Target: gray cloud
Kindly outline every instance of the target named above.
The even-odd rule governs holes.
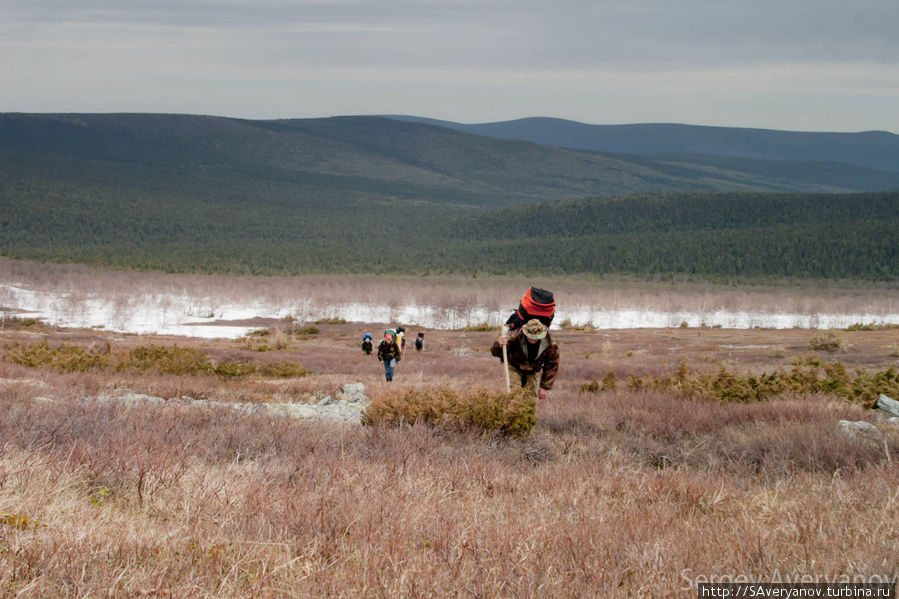
[[[313,116],[341,113],[404,112],[471,122],[540,114],[597,122],[637,122],[643,120],[819,129],[837,122],[839,131],[872,128],[899,130],[899,117],[881,108],[899,100],[899,35],[899,3],[894,0],[758,0],[709,0],[563,1],[440,2],[420,0],[294,2],[274,0],[201,2],[193,1],[6,0],[0,19],[0,110],[119,110],[205,112],[254,117]]]

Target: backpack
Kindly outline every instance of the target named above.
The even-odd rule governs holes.
[[[517,329],[523,324],[532,319],[536,319],[548,327],[549,327],[554,317],[555,305],[553,293],[550,291],[530,286],[522,298],[518,307],[505,323],[512,329]]]

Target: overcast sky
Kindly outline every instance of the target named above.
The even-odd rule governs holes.
[[[899,0],[510,0],[506,1],[352,0],[0,0],[0,112],[158,112],[218,115],[258,119],[315,117],[356,114],[405,114],[472,123],[538,116],[565,118],[593,124],[664,122],[811,131],[899,130]]]

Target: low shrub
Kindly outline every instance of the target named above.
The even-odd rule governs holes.
[[[617,386],[617,378],[613,371],[608,371],[603,377],[601,382],[594,378],[591,381],[580,386],[581,391],[595,393],[602,391],[614,391]],[[634,383],[638,386],[641,385]]]
[[[395,426],[405,423],[423,422],[441,429],[498,431],[511,436],[526,436],[536,423],[536,398],[531,390],[517,389],[511,393],[478,388],[463,393],[448,387],[440,387],[426,390],[408,389],[400,391],[391,390],[374,399],[363,414],[362,423],[366,425]]]
[[[601,386],[598,380],[594,378],[588,383],[581,384],[580,389],[582,392],[597,393],[601,390]]]
[[[256,373],[263,376],[278,377],[306,376],[310,374],[300,363],[288,361],[255,363],[251,361],[241,361],[225,360],[214,364],[205,353],[197,349],[175,345],[168,347],[150,344],[127,350],[115,350],[106,345],[96,349],[88,349],[75,345],[64,345],[52,348],[45,342],[32,344],[14,344],[6,348],[5,355],[7,360],[33,368],[49,368],[67,373],[109,370],[121,372],[185,375],[214,374],[227,377],[240,377]]]
[[[722,366],[717,372],[690,372],[682,362],[674,373],[657,376],[630,375],[626,382],[629,391],[638,392],[653,391],[674,392],[686,396],[717,400],[727,402],[744,402],[761,401],[786,393],[806,394],[823,393],[834,395],[870,408],[875,405],[879,394],[899,394],[899,372],[894,368],[873,373],[861,368],[850,374],[841,362],[824,363],[812,358],[796,360],[789,372],[781,368],[769,374],[765,372],[758,375],[732,372]],[[594,380],[581,386],[581,390],[595,392],[615,389],[613,372],[604,377],[602,387]]]
[[[122,352],[109,353],[116,363],[115,368],[120,371],[136,371],[141,373],[156,372],[163,374],[196,374],[209,371],[211,365],[205,353],[197,349],[175,345],[168,347],[149,344]]]
[[[314,324],[323,325],[338,325],[347,324],[346,320],[342,318],[321,318],[323,319],[316,320]]]
[[[283,378],[296,377],[305,377],[312,373],[303,367],[300,363],[292,361],[280,361],[278,362],[262,362],[257,368],[257,372],[264,376]]]
[[[465,332],[482,332],[498,330],[498,327],[491,325],[487,323],[476,323],[478,324],[469,325],[462,328],[461,330]]]
[[[861,331],[886,330],[899,329],[899,324],[883,323],[869,323],[865,324],[861,323],[855,323],[846,328],[847,331]]]
[[[215,365],[212,370],[217,375],[228,377],[242,377],[256,372],[256,365],[251,362],[240,361],[224,360]]]
[[[809,346],[814,350],[833,352],[841,348],[843,343],[841,338],[834,331],[829,331],[826,333],[814,336],[809,342]]]
[[[36,331],[44,331],[52,329],[46,322],[40,319],[32,318],[25,318],[14,316],[8,316],[4,314],[0,318],[0,329],[17,330],[26,329]]]
[[[585,332],[595,332],[595,328],[592,323],[588,323],[580,325],[576,325],[571,322],[570,319],[566,319],[559,324],[560,328],[564,330],[580,331]]]
[[[106,353],[92,352],[78,346],[66,345],[51,349],[46,341],[42,343],[28,344],[16,343],[6,348],[6,357],[11,361],[32,368],[50,368],[64,372],[82,372],[110,367],[110,356]]]
[[[111,350],[108,345],[93,350],[74,345],[63,345],[51,349],[46,341],[27,345],[17,343],[6,348],[6,357],[13,362],[34,368],[50,368],[65,372],[85,372],[95,370],[114,370],[122,372],[137,372],[142,373],[155,372],[161,374],[196,374],[210,371],[212,367],[205,354],[197,349],[176,346],[168,347],[149,344],[128,350]]]

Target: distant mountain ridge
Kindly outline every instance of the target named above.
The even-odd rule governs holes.
[[[311,119],[255,120],[220,117],[168,114],[0,114],[0,159],[33,161],[60,160],[85,167],[105,164],[145,172],[148,168],[208,172],[224,169],[230,176],[242,171],[257,180],[271,177],[361,193],[377,193],[484,206],[496,206],[566,198],[696,190],[829,193],[867,192],[899,188],[899,171],[887,171],[843,163],[790,160],[763,160],[725,155],[616,153],[571,149],[529,141],[496,138],[431,123],[379,117],[338,117]],[[511,134],[524,128],[543,127],[548,131],[560,124],[586,135],[597,128],[553,119],[529,119],[471,127]]]
[[[514,139],[552,146],[595,151],[634,154],[696,154],[770,160],[815,161],[840,162],[899,173],[899,135],[884,131],[869,131],[853,133],[784,131],[777,130],[656,123],[616,125],[595,125],[557,118],[533,117],[507,121],[476,124],[469,124],[403,115],[388,115],[395,119],[444,127],[467,133],[502,139]]]
[[[439,126],[380,117],[342,117],[261,121],[205,116],[154,114],[0,114],[0,255],[38,260],[93,263],[116,268],[195,272],[286,274],[302,272],[429,273],[628,273],[654,276],[675,273],[715,278],[786,276],[895,280],[899,274],[899,173],[836,162],[771,160],[695,154],[625,154],[569,149],[471,134]]]

